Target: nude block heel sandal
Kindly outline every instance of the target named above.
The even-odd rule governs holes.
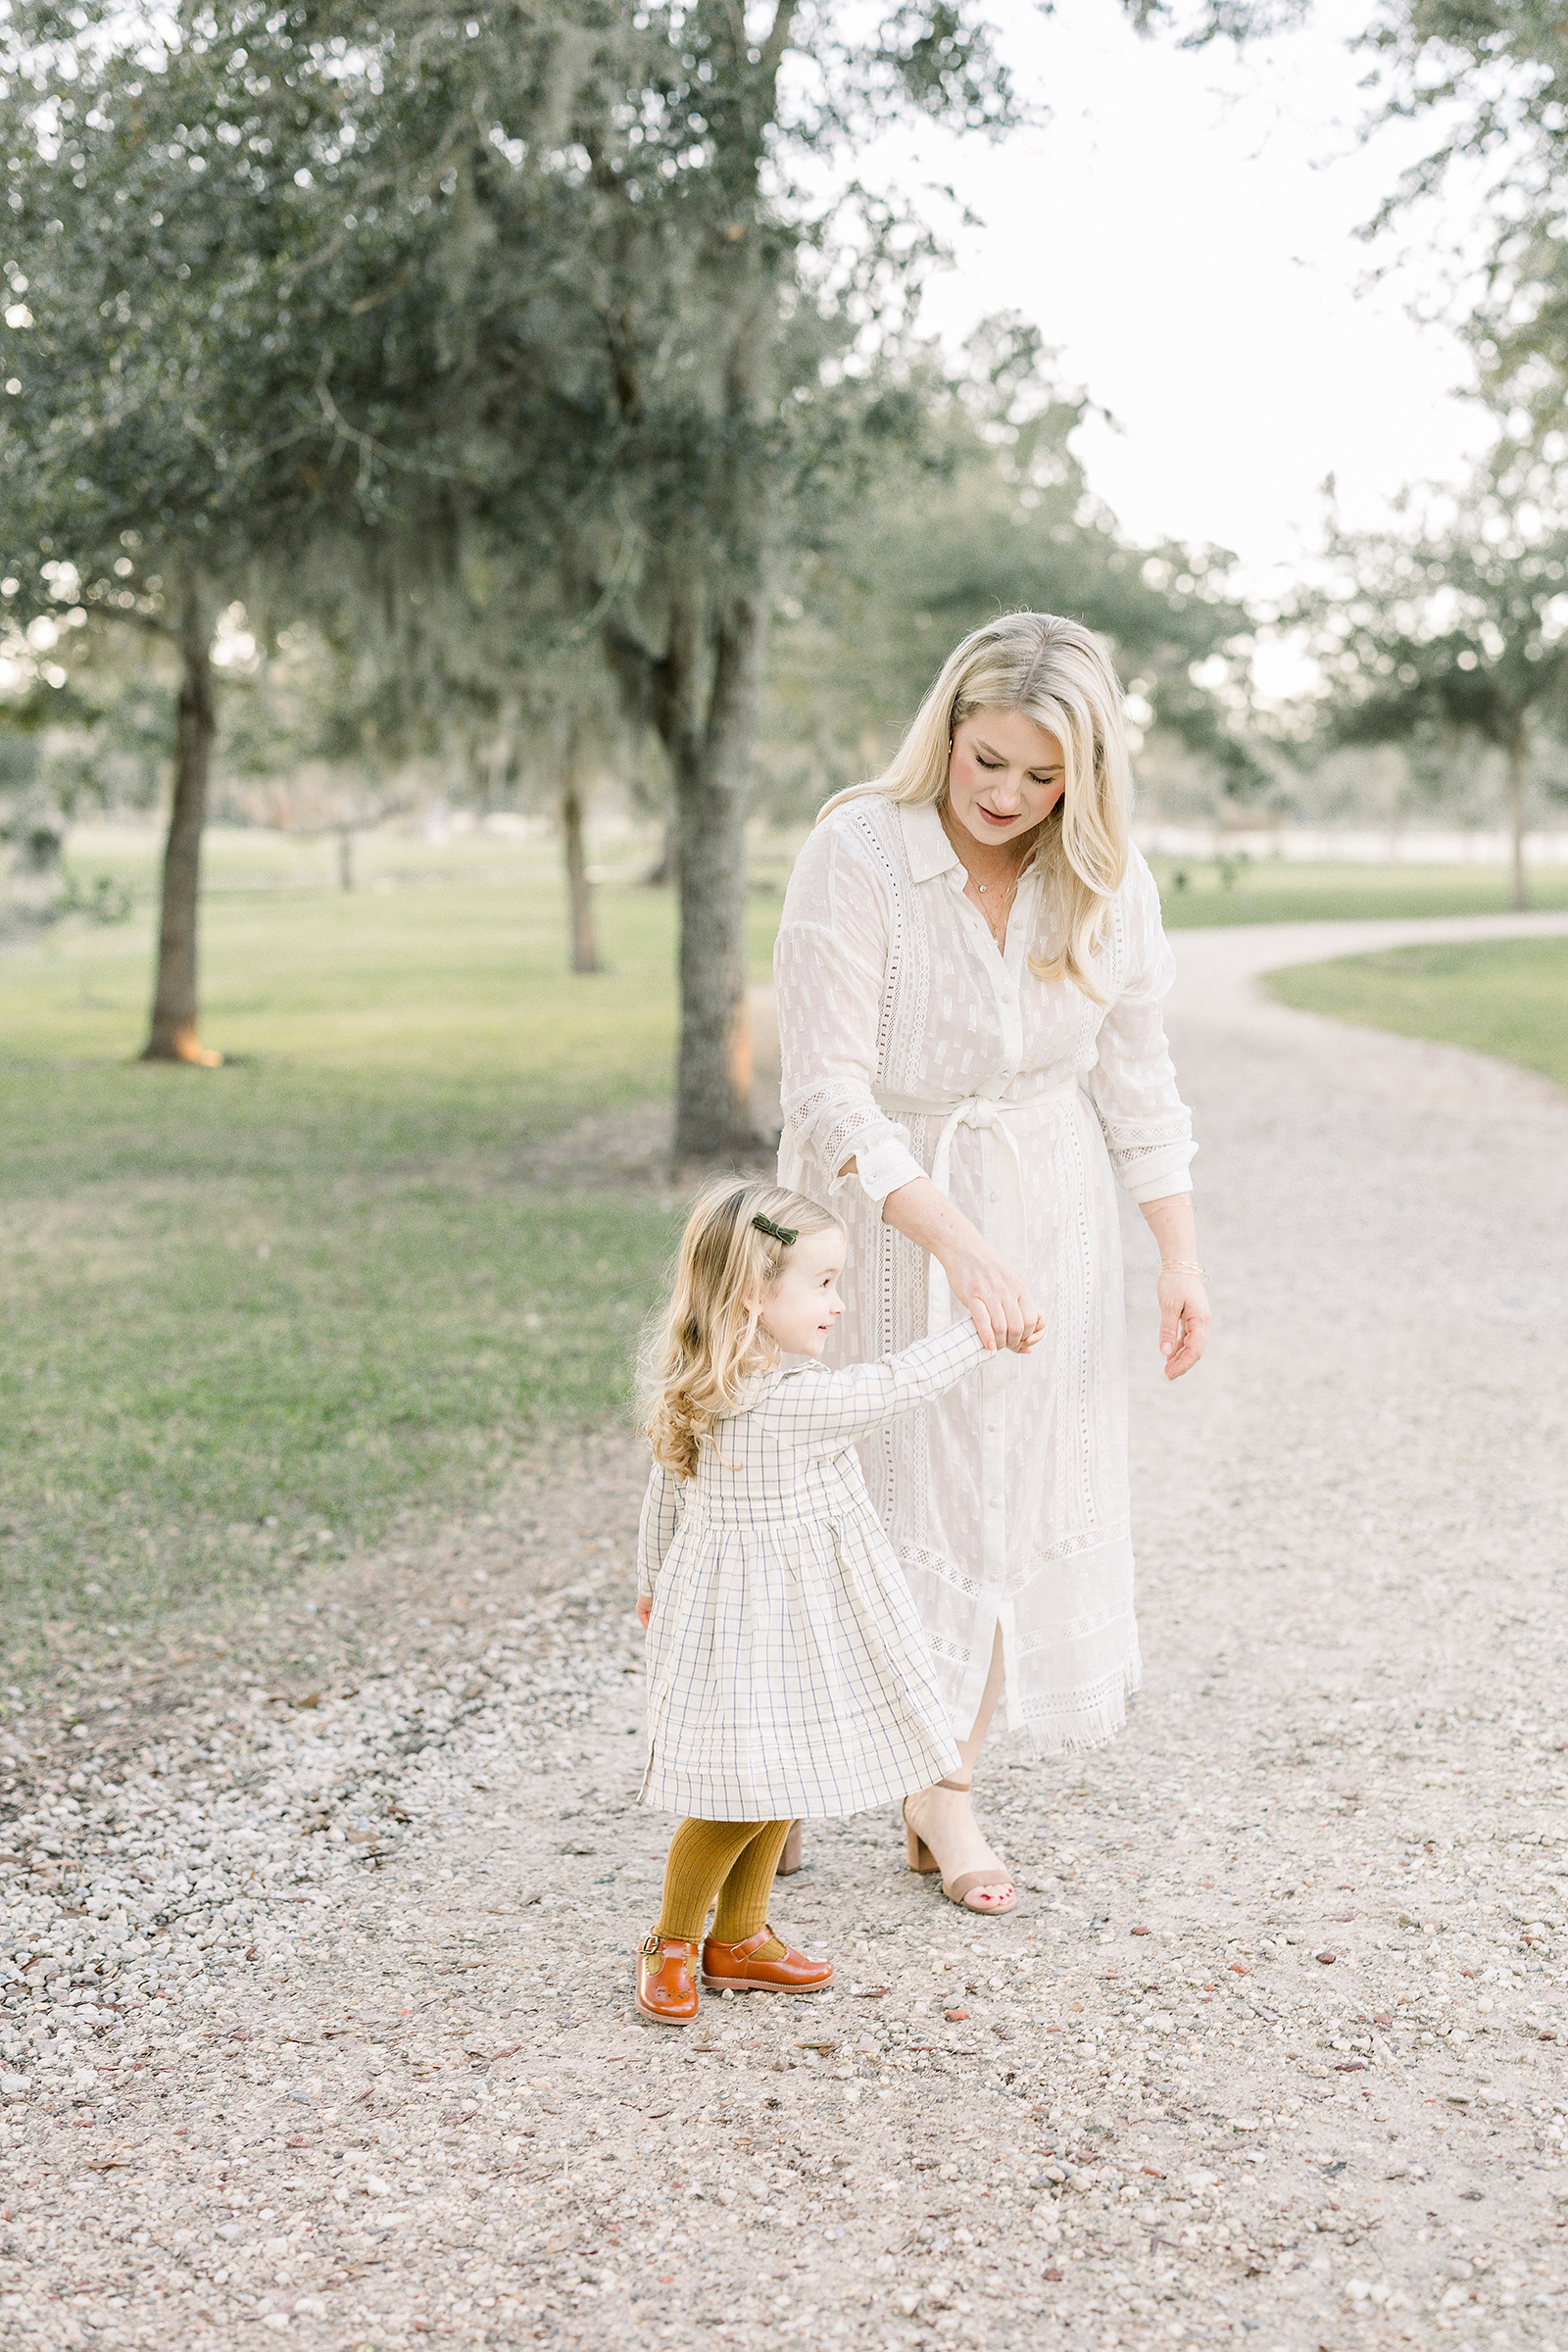
[[[956,1905],[975,1911],[977,1907],[966,1903],[964,1898],[973,1890],[1013,1885],[1011,1873],[978,1870],[961,1874],[951,1883],[944,1877],[941,1882],[941,1890],[945,1897]],[[908,1867],[922,1875],[932,1875],[940,1872],[940,1865],[928,1847],[908,1823],[906,1797],[903,1812]],[[1014,1907],[1015,1897],[1004,1904],[986,1906],[978,1916],[1004,1916]],[[933,1785],[967,1794],[973,1784],[944,1779]]]

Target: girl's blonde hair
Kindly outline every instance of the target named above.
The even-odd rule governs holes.
[[[681,1241],[669,1303],[650,1335],[642,1367],[645,1427],[656,1459],[682,1478],[695,1473],[701,1444],[736,1406],[746,1378],[769,1361],[774,1349],[760,1330],[762,1295],[778,1278],[791,1247],[754,1227],[758,1213],[798,1236],[837,1228],[840,1221],[816,1202],[775,1183],[727,1179],[708,1186],[693,1206]]]
[[[826,803],[819,815],[870,792],[909,807],[940,803],[946,794],[953,734],[957,724],[980,710],[1018,712],[1054,736],[1062,748],[1065,790],[1043,827],[1030,862],[1040,862],[1062,915],[1063,946],[1054,956],[1029,956],[1030,968],[1049,982],[1066,977],[1095,1002],[1105,1002],[1089,967],[1102,942],[1105,913],[1127,868],[1131,787],[1120,683],[1102,642],[1081,624],[1058,616],[1023,612],[1003,615],[968,635],[948,658],[884,775],[840,793]]]

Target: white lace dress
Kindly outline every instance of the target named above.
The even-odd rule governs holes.
[[[999,1623],[1005,1651],[1006,1718],[1044,1750],[1092,1746],[1118,1732],[1140,1675],[1126,1459],[1125,1321],[1114,1178],[1139,1201],[1190,1191],[1191,1119],[1178,1095],[1159,1008],[1175,975],[1152,876],[1136,849],[1113,903],[1097,975],[1109,1005],[1031,975],[1026,958],[1059,946],[1042,880],[1025,876],[1000,952],[980,912],[963,897],[964,871],[934,808],[907,809],[867,794],[816,826],[794,867],[774,955],[785,1118],[779,1180],[832,1205],[848,1224],[847,1311],[832,1341],[833,1361],[886,1354],[954,1317],[942,1270],[880,1216],[887,1193],[925,1173],[1026,1277],[1047,1319],[1047,1337],[1027,1358],[1004,1351],[923,1414],[877,1431],[859,1448],[869,1494],[911,1586],[955,1731],[965,1734],[979,1705]]]

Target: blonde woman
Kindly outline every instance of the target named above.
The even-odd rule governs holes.
[[[816,1362],[845,1307],[837,1287],[846,1250],[843,1227],[815,1202],[770,1184],[732,1181],[710,1188],[692,1208],[671,1298],[645,1374],[653,1466],[640,1530],[639,1619],[648,1630],[649,1758],[642,1800],[683,1816],[668,1848],[660,1921],[638,1950],[635,2003],[653,2023],[687,2025],[698,2016],[699,1983],[733,1991],[812,1992],[832,1980],[832,1963],[808,1958],[774,1936],[766,1919],[771,1884],[792,1817],[844,1815],[899,1799],[958,1763],[920,1625],[860,1476],[854,1442],[976,1373],[990,1346],[966,1320],[884,1362],[829,1373]]]
[[[1045,1337],[1031,1353],[991,1352],[979,1377],[860,1445],[868,1490],[917,1602],[962,1764],[906,1804],[911,1863],[940,1866],[945,1892],[980,1912],[1010,1910],[1014,1884],[975,1821],[969,1785],[1000,1696],[1040,1752],[1089,1747],[1115,1735],[1140,1675],[1125,1450],[1125,1344],[1116,1181],[1137,1200],[1159,1248],[1159,1348],[1172,1381],[1202,1356],[1209,1321],[1190,1197],[1191,1121],[1177,1092],[1159,1007],[1174,976],[1153,879],[1128,835],[1129,774],[1119,681],[1099,640],[1069,619],[1015,612],[973,632],[949,658],[885,775],[829,801],[793,871],[775,956],[785,1119],[779,1180],[831,1205],[848,1234],[847,1312],[828,1343],[830,1361],[884,1353],[967,1316],[983,1339],[1014,1345],[1044,1311]]]

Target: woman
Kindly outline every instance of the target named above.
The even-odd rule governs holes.
[[[779,1181],[831,1203],[849,1231],[848,1310],[833,1338],[833,1362],[882,1357],[967,1311],[981,1334],[1014,1348],[1043,1310],[1047,1335],[1030,1354],[998,1349],[975,1380],[861,1445],[866,1480],[910,1584],[933,1652],[963,1770],[906,1802],[911,1862],[941,1869],[944,1891],[978,1912],[1010,1910],[1015,1889],[971,1811],[971,1777],[1000,1696],[1041,1751],[1093,1746],[1117,1733],[1140,1675],[1125,1450],[1125,1335],[1114,1176],[1139,1203],[1159,1247],[1160,1348],[1171,1380],[1200,1360],[1209,1327],[1190,1197],[1191,1121],[1178,1096],[1159,1007],[1175,973],[1152,874],[1128,836],[1129,774],[1118,680],[1099,641],[1071,620],[1016,612],[973,632],[949,659],[885,775],[829,801],[792,874],[775,955],[785,1116]]]

